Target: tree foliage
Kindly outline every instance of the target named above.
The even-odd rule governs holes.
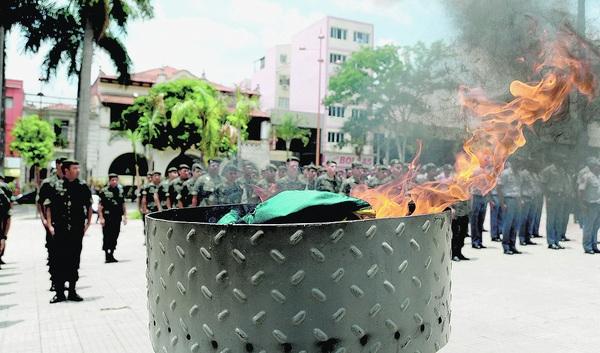
[[[49,163],[53,159],[54,151],[54,145],[56,137],[52,124],[47,121],[43,120],[37,115],[30,115],[20,118],[16,123],[11,133],[14,139],[10,146],[11,150],[19,153],[27,165],[36,165],[43,167]]]
[[[362,152],[366,140],[365,132],[385,131],[390,140],[402,142],[410,135],[408,121],[423,121],[429,116],[435,115],[447,102],[448,93],[457,86],[452,74],[454,66],[452,49],[443,42],[438,41],[428,45],[420,42],[411,46],[398,46],[390,45],[374,48],[364,48],[354,54],[341,65],[337,73],[330,78],[329,93],[325,100],[326,105],[340,104],[366,110],[364,114],[355,114],[345,124],[343,130],[350,135],[350,141],[356,152]],[[398,145],[398,151],[404,151],[404,146]],[[404,152],[400,152],[401,158]]]
[[[123,113],[123,119],[114,127],[120,129],[127,128],[139,134],[143,145],[149,145],[158,150],[164,150],[168,148],[179,150],[183,153],[191,148],[195,148],[202,152],[204,158],[210,158],[229,151],[232,147],[230,141],[223,128],[226,118],[224,101],[213,87],[204,81],[193,79],[180,79],[155,85],[146,96],[138,97],[132,106]]]
[[[289,158],[289,152],[292,141],[296,139],[301,141],[304,146],[308,145],[311,134],[310,129],[302,128],[299,127],[300,123],[300,118],[290,113],[285,113],[281,118],[280,124],[275,126],[274,129],[275,136],[285,141],[286,149],[286,154]]]

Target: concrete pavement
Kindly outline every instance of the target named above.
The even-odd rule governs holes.
[[[544,244],[519,248],[523,255],[503,256],[500,243],[489,242],[489,233],[484,233],[484,244],[489,247],[479,251],[465,245],[465,254],[473,261],[454,263],[452,273],[452,331],[449,343],[441,353],[462,353],[549,352],[598,353],[600,349],[600,255],[584,255],[581,246],[581,232],[576,224],[570,224],[568,234],[574,241],[564,243],[567,249],[559,251],[548,250]],[[45,259],[44,236],[41,225],[30,210],[24,209],[16,211],[5,258],[8,263],[0,272],[0,352],[23,353],[74,352],[139,352],[148,353],[152,351],[148,337],[145,280],[145,248],[143,242],[141,221],[133,221],[123,229],[115,255],[121,262],[114,264],[104,264],[104,255],[101,251],[101,230],[99,225],[93,225],[85,238],[78,291],[86,300],[81,303],[68,302],[53,305],[47,304],[51,296]]]

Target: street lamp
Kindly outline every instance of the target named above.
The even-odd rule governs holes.
[[[319,56],[317,61],[318,63],[318,86],[317,109],[317,124],[316,132],[317,130],[316,143],[316,148],[315,165],[320,166],[321,134],[321,92],[322,70],[322,64],[324,61],[322,57],[322,42],[325,37],[321,31],[318,37],[319,41]],[[300,47],[299,50],[306,51],[306,47]]]

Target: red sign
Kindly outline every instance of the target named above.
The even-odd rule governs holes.
[[[357,162],[357,158],[355,155],[351,155],[326,155],[324,161],[331,160],[335,161],[339,167],[350,167],[352,163]],[[365,156],[361,158],[361,163],[366,166],[373,166],[373,156]]]

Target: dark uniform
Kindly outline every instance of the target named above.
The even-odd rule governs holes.
[[[192,200],[195,193],[194,187],[196,180],[193,178],[189,178],[181,183],[181,187],[179,191],[177,196],[178,200],[182,202],[184,208],[190,207],[192,204]]]
[[[40,207],[41,212],[43,217],[45,217],[44,214],[45,210],[44,203],[48,200],[56,186],[57,182],[61,179],[55,174],[43,180],[40,186],[36,201]],[[48,260],[47,264],[49,269],[50,279],[51,282],[54,283],[53,279],[54,277],[52,270],[54,267],[52,263],[55,259],[53,243],[53,238],[49,231],[47,227],[45,227],[46,234],[45,239],[46,243],[45,244],[48,254]]]
[[[318,177],[316,183],[316,190],[321,191],[325,191],[335,193],[339,193],[340,189],[341,189],[342,183],[341,179],[335,174],[332,179],[327,173]]]
[[[90,190],[86,183],[77,179],[70,181],[64,178],[57,182],[50,196],[45,202],[45,206],[49,208],[51,217],[51,222],[54,229],[53,239],[55,250],[56,259],[53,270],[57,295],[64,300],[64,284],[67,280],[70,284],[69,300],[79,300],[75,292],[75,284],[79,277],[78,272],[84,232],[88,216],[87,212],[91,209],[92,198]],[[64,161],[63,166],[77,164],[72,161]],[[72,298],[73,293],[76,297]]]
[[[123,190],[121,186],[111,187],[107,185],[99,192],[100,200],[100,204],[102,207],[102,215],[105,221],[103,228],[103,243],[102,250],[106,252],[106,262],[116,262],[113,255],[115,249],[117,244],[117,240],[120,232],[120,225],[123,218],[123,206],[125,202],[125,198]],[[115,175],[109,175],[109,179],[117,176]],[[146,186],[142,192],[148,188]]]
[[[11,194],[10,190],[6,191],[9,188],[0,187],[0,241],[5,243],[7,239],[8,225],[11,215]],[[4,249],[3,246],[0,250],[0,257],[3,255]],[[0,260],[0,265],[4,263]]]
[[[218,198],[215,194],[216,189],[223,181],[222,176],[206,174],[199,177],[194,187],[195,187],[200,205],[206,206],[207,205],[215,205],[219,203]]]
[[[167,201],[169,197],[169,181],[167,180],[163,180],[157,187],[156,191],[158,195],[158,198],[160,203],[161,209],[166,210],[168,206]]]
[[[143,195],[144,198],[145,196],[146,202],[146,208],[150,214],[152,212],[156,212],[159,210],[159,206],[155,201],[154,196],[158,193],[162,183],[157,184],[151,183],[150,183],[146,189]],[[160,195],[159,198],[159,203],[160,201]],[[166,203],[166,198],[165,201]],[[166,209],[166,204],[165,207]]]

